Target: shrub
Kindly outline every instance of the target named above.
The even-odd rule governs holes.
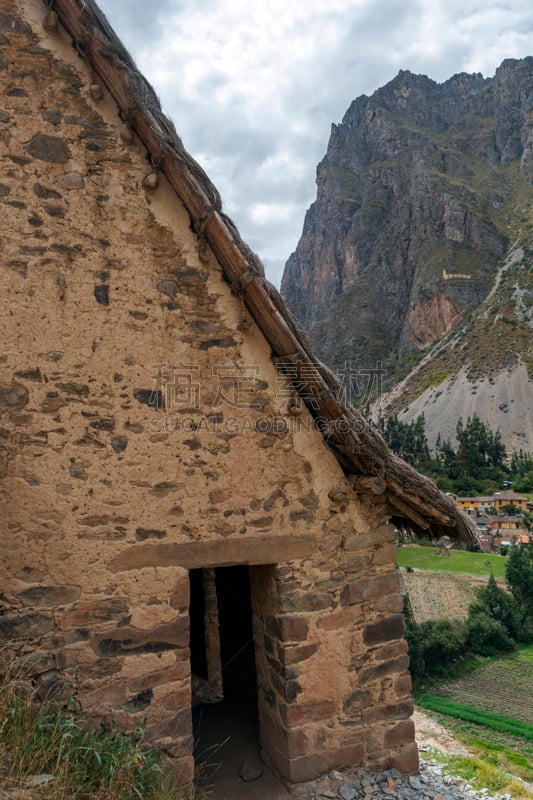
[[[463,625],[457,620],[440,619],[427,621],[417,625],[408,625],[406,635],[409,647],[410,665],[411,674],[416,681],[425,675],[440,675],[465,654],[465,633]]]
[[[467,625],[468,639],[473,652],[480,655],[487,656],[495,655],[497,653],[511,650],[515,647],[515,642],[508,634],[504,625],[498,620],[483,613],[479,613],[469,618]]]

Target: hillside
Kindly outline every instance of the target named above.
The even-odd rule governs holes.
[[[405,377],[379,398],[375,408],[376,416],[397,412],[402,420],[411,421],[424,413],[428,444],[433,446],[438,435],[445,439],[454,440],[456,421],[461,417],[465,420],[475,414],[489,422],[492,428],[500,432],[508,450],[533,450],[533,336],[533,237],[523,239],[522,246],[511,250],[498,268],[490,292],[473,314],[458,323],[450,334],[429,348]]]
[[[405,70],[370,97],[361,96],[351,104],[340,125],[333,125],[327,152],[317,170],[317,199],[307,212],[301,240],[286,264],[281,290],[294,314],[307,327],[319,355],[334,369],[360,375],[381,361],[386,372],[382,410],[402,412],[409,420],[424,410],[429,439],[440,424],[454,428],[457,417],[477,413],[501,432],[508,446],[533,449],[533,432],[527,409],[533,405],[533,357],[531,330],[533,323],[533,218],[532,214],[533,150],[533,58],[504,61],[493,78],[459,73],[442,84]],[[355,390],[355,401],[368,399],[363,379]]]

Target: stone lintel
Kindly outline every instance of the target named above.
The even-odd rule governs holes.
[[[109,567],[111,571],[116,572],[149,567],[178,566],[190,569],[241,564],[257,565],[285,562],[310,556],[314,553],[317,547],[317,542],[314,536],[281,537],[264,535],[266,536],[248,536],[244,538],[227,538],[216,540],[204,540],[181,543],[164,543],[133,546],[113,559]]]

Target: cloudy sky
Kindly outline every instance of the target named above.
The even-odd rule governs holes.
[[[173,121],[187,149],[201,164],[222,194],[224,210],[234,219],[244,239],[262,258],[270,280],[279,285],[284,263],[299,242],[306,208],[314,201],[316,166],[326,152],[332,122],[339,123],[352,100],[363,94],[370,94],[393,78],[401,68],[425,74],[439,82],[462,70],[491,76],[504,58],[520,58],[533,54],[533,13],[531,0],[150,0],[97,0],[116,31],[160,97],[164,111]]]

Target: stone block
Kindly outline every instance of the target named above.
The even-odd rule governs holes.
[[[152,742],[165,737],[172,737],[177,739],[186,736],[192,735],[192,717],[191,708],[187,707],[147,729],[146,733],[148,741]]]
[[[351,627],[353,623],[361,618],[362,614],[362,606],[354,604],[347,606],[321,618],[317,623],[317,627],[322,630],[327,631],[341,630]]]
[[[287,666],[299,663],[308,659],[316,653],[320,647],[318,643],[297,645],[278,647],[278,657],[280,662],[283,666]]]
[[[155,539],[159,540],[165,538],[167,534],[166,530],[156,529],[149,529],[138,527],[135,532],[135,538],[139,541],[144,541],[148,539]]]
[[[70,157],[69,151],[66,143],[62,138],[46,134],[36,134],[24,147],[28,153],[39,160],[55,163],[66,163]]]
[[[182,616],[172,622],[161,625],[151,630],[142,630],[126,626],[112,629],[100,634],[94,635],[92,639],[92,645],[96,652],[104,656],[123,655],[130,655],[138,653],[156,653],[179,648],[188,648],[189,640],[189,617]]]
[[[80,597],[80,589],[76,586],[36,586],[25,589],[18,594],[18,597],[24,606],[37,607],[58,607],[74,603]]]
[[[123,658],[112,658],[99,658],[93,664],[79,665],[77,672],[79,681],[82,686],[85,681],[90,681],[104,679],[121,671]]]
[[[409,774],[418,772],[419,766],[419,758],[417,745],[413,742],[402,747],[398,750],[389,754],[389,764],[390,768],[396,769],[403,774]]]
[[[187,787],[192,785],[194,779],[195,765],[194,759],[192,755],[180,758],[174,758],[162,755],[161,764],[165,772],[172,775],[177,785]]]
[[[22,657],[18,663],[20,669],[20,673],[25,676],[34,676],[49,672],[54,671],[56,667],[56,661],[53,654],[47,651],[35,651]]]
[[[404,745],[411,744],[415,738],[415,726],[412,719],[408,718],[403,720],[387,731],[385,735],[385,745],[390,748],[397,748]]]
[[[373,681],[382,679],[384,677],[399,672],[403,672],[407,669],[409,662],[409,657],[405,655],[378,665],[361,669],[358,674],[359,682],[361,685],[365,685]]]
[[[372,564],[375,566],[383,566],[387,564],[391,564],[391,567],[396,566],[397,552],[397,547],[395,543],[386,543],[378,548],[373,555],[372,560]]]
[[[301,612],[310,612],[323,610],[334,605],[334,599],[331,593],[323,592],[317,593],[311,592],[303,594],[290,596],[283,599],[282,603],[283,609],[290,612],[294,611]]]
[[[32,33],[31,27],[19,17],[12,14],[4,13],[0,13],[0,31],[11,34],[23,35]]]
[[[266,629],[269,634],[276,639],[282,642],[299,642],[303,641],[307,638],[308,630],[308,623],[303,617],[296,615],[285,615],[281,616],[269,616],[266,620]]]
[[[403,614],[396,614],[373,623],[365,625],[363,631],[363,639],[366,645],[374,645],[385,641],[403,638],[405,631],[405,619]]]
[[[409,695],[412,689],[412,681],[410,673],[407,671],[398,677],[395,682],[394,687],[398,697],[402,697],[405,695]]]
[[[101,705],[112,706],[117,706],[124,702],[125,698],[125,687],[123,681],[114,681],[116,682],[106,684],[90,691],[79,690],[78,697],[81,704],[84,709],[92,709]]]
[[[53,630],[54,626],[54,619],[50,613],[38,612],[23,612],[16,614],[7,614],[0,617],[0,637],[8,639],[30,639],[39,637]]]
[[[28,403],[29,397],[29,393],[26,387],[18,383],[13,383],[10,385],[0,385],[0,409],[7,411],[17,411],[22,409]]]
[[[188,609],[190,602],[190,585],[188,577],[177,581],[170,595],[170,605],[173,609],[180,610]]]
[[[324,751],[290,759],[276,752],[274,764],[282,776],[291,783],[298,783],[308,781],[326,773],[332,769],[354,768],[362,765],[365,752],[364,744],[358,743],[329,751]]]
[[[385,597],[376,599],[373,607],[376,612],[395,613],[401,613],[403,609],[403,600],[401,594],[399,593],[385,596]]]
[[[354,552],[349,552],[341,553],[339,559],[339,567],[345,572],[355,574],[366,570],[371,560],[371,553],[363,553],[359,551]]]
[[[188,659],[183,659],[167,669],[157,670],[151,673],[128,679],[127,682],[128,690],[135,693],[169,683],[184,680],[190,677],[190,665]],[[188,692],[190,697],[190,688]]]
[[[355,712],[359,712],[370,705],[373,699],[373,695],[371,691],[367,689],[356,689],[343,699],[343,709],[345,713],[352,714]]]
[[[129,609],[128,602],[125,598],[115,597],[117,598],[102,598],[93,600],[79,604],[72,609],[65,612],[62,622],[63,627],[75,627],[108,621],[114,621],[119,622],[122,617],[127,614]]]
[[[347,583],[341,594],[341,605],[345,606],[382,597],[391,594],[398,594],[400,589],[399,576],[396,571],[389,573],[365,578]]]
[[[406,639],[400,639],[376,648],[371,651],[372,658],[375,662],[380,661],[386,661],[395,658],[408,652],[408,645]]]
[[[345,540],[344,545],[344,550],[358,550],[370,547],[373,545],[388,542],[393,542],[395,538],[395,530],[393,525],[385,524],[370,532],[350,534]]]
[[[173,760],[189,756],[193,751],[194,741],[192,736],[189,736],[177,739],[169,737],[153,742],[153,746],[156,750],[169,756]],[[180,796],[176,795],[176,800]]]
[[[375,705],[370,708],[364,710],[362,714],[362,723],[371,723],[379,721],[384,721],[409,718],[413,712],[413,703],[410,698],[409,700],[397,703],[393,703],[384,705]]]
[[[331,719],[337,712],[336,702],[330,699],[325,700],[288,705],[282,706],[281,712],[284,723],[288,726],[298,726],[308,723]]]

